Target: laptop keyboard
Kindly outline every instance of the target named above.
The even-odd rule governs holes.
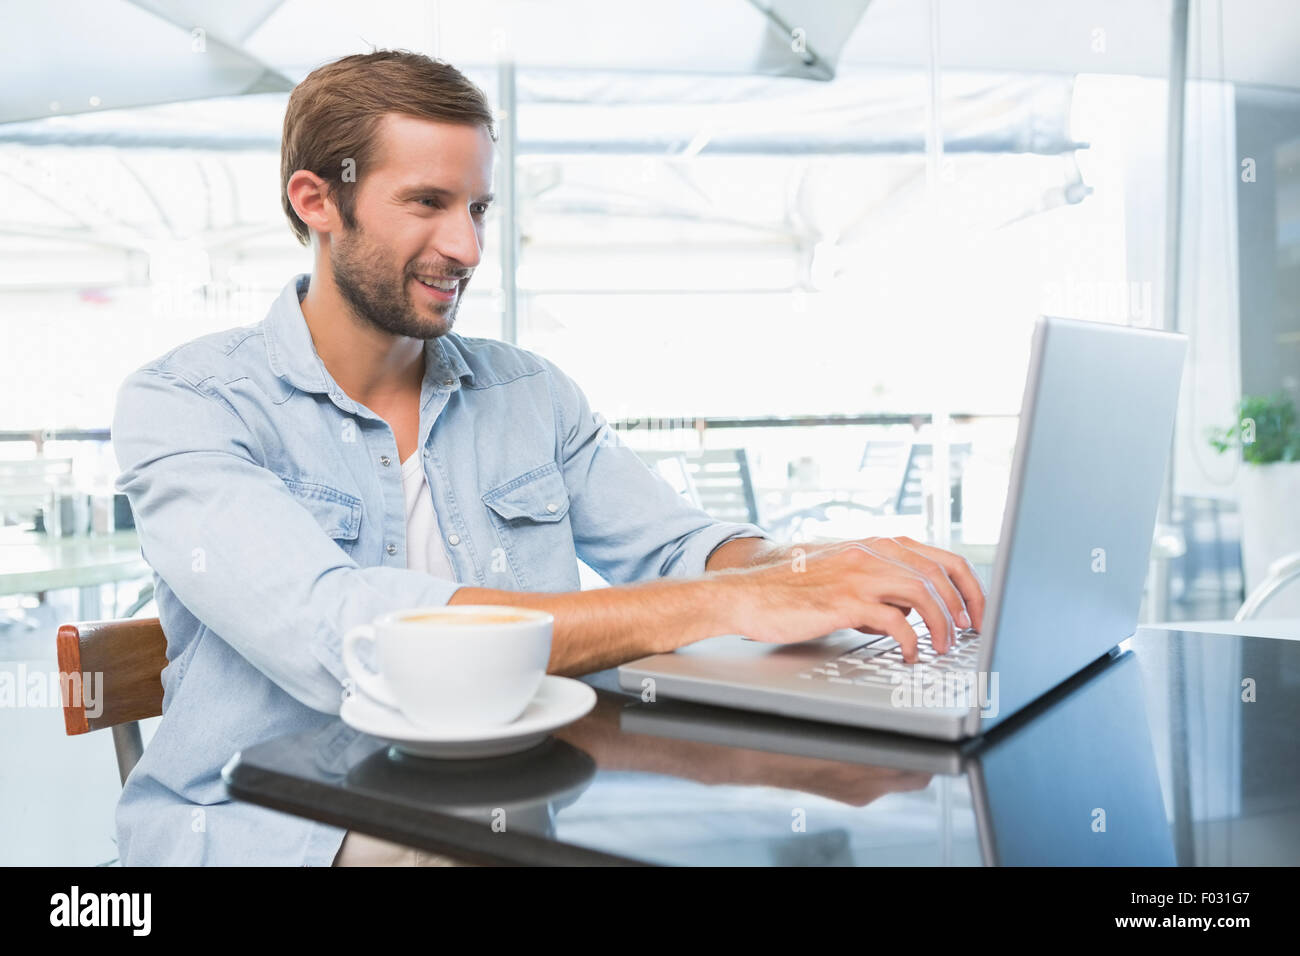
[[[955,648],[947,654],[938,654],[931,645],[928,631],[922,624],[915,628],[918,635],[918,657],[915,665],[904,662],[901,646],[891,638],[880,638],[800,673],[798,677],[816,681],[844,684],[891,686],[896,684],[895,675],[909,680],[915,679],[917,665],[925,665],[919,671],[923,684],[928,684],[943,674],[951,672],[974,672],[978,665],[980,635],[974,629],[960,630]]]

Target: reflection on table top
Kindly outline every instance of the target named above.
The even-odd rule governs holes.
[[[233,797],[364,831],[377,827],[400,832],[404,843],[486,862],[784,865],[1047,864],[1293,864],[1300,860],[1300,744],[1294,732],[1300,710],[1300,642],[1146,629],[1125,643],[1130,652],[1098,664],[984,736],[959,746],[749,712],[664,701],[645,702],[618,690],[613,670],[588,677],[600,696],[595,711],[529,752],[479,761],[434,761],[405,757],[325,714],[316,729],[246,747],[224,771]],[[1252,702],[1241,699],[1248,678]]]
[[[138,538],[134,530],[123,530],[111,534],[57,538],[18,528],[0,528],[0,594],[29,593],[67,587],[82,587],[148,575],[149,569],[142,557]]]

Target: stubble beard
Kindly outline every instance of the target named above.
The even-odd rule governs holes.
[[[392,335],[425,340],[439,337],[452,330],[464,288],[464,283],[451,303],[417,303],[411,298],[410,283],[417,280],[404,270],[396,278],[390,275],[390,258],[364,240],[359,226],[331,245],[331,263],[335,285],[355,316],[360,322]]]

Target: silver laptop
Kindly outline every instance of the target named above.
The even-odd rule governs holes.
[[[847,629],[797,644],[774,645],[732,635],[707,639],[669,653],[638,659],[619,668],[619,686],[646,699],[674,698],[950,740],[979,736],[1111,651],[1134,632],[1172,437],[1186,344],[1184,335],[1044,316],[1036,325],[1002,530],[981,634],[966,631],[951,654],[935,655],[923,623],[916,623],[922,653],[916,665],[904,664],[896,641]]]

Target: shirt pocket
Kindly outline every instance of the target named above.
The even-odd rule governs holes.
[[[281,475],[282,480],[298,502],[310,512],[320,525],[325,534],[335,541],[344,552],[351,556],[360,533],[362,506],[360,498],[321,483]]]
[[[571,561],[576,568],[576,556],[568,515],[570,499],[557,463],[549,462],[484,493],[482,500],[490,512],[500,543],[520,588],[525,590],[557,586],[569,580],[564,571]]]

